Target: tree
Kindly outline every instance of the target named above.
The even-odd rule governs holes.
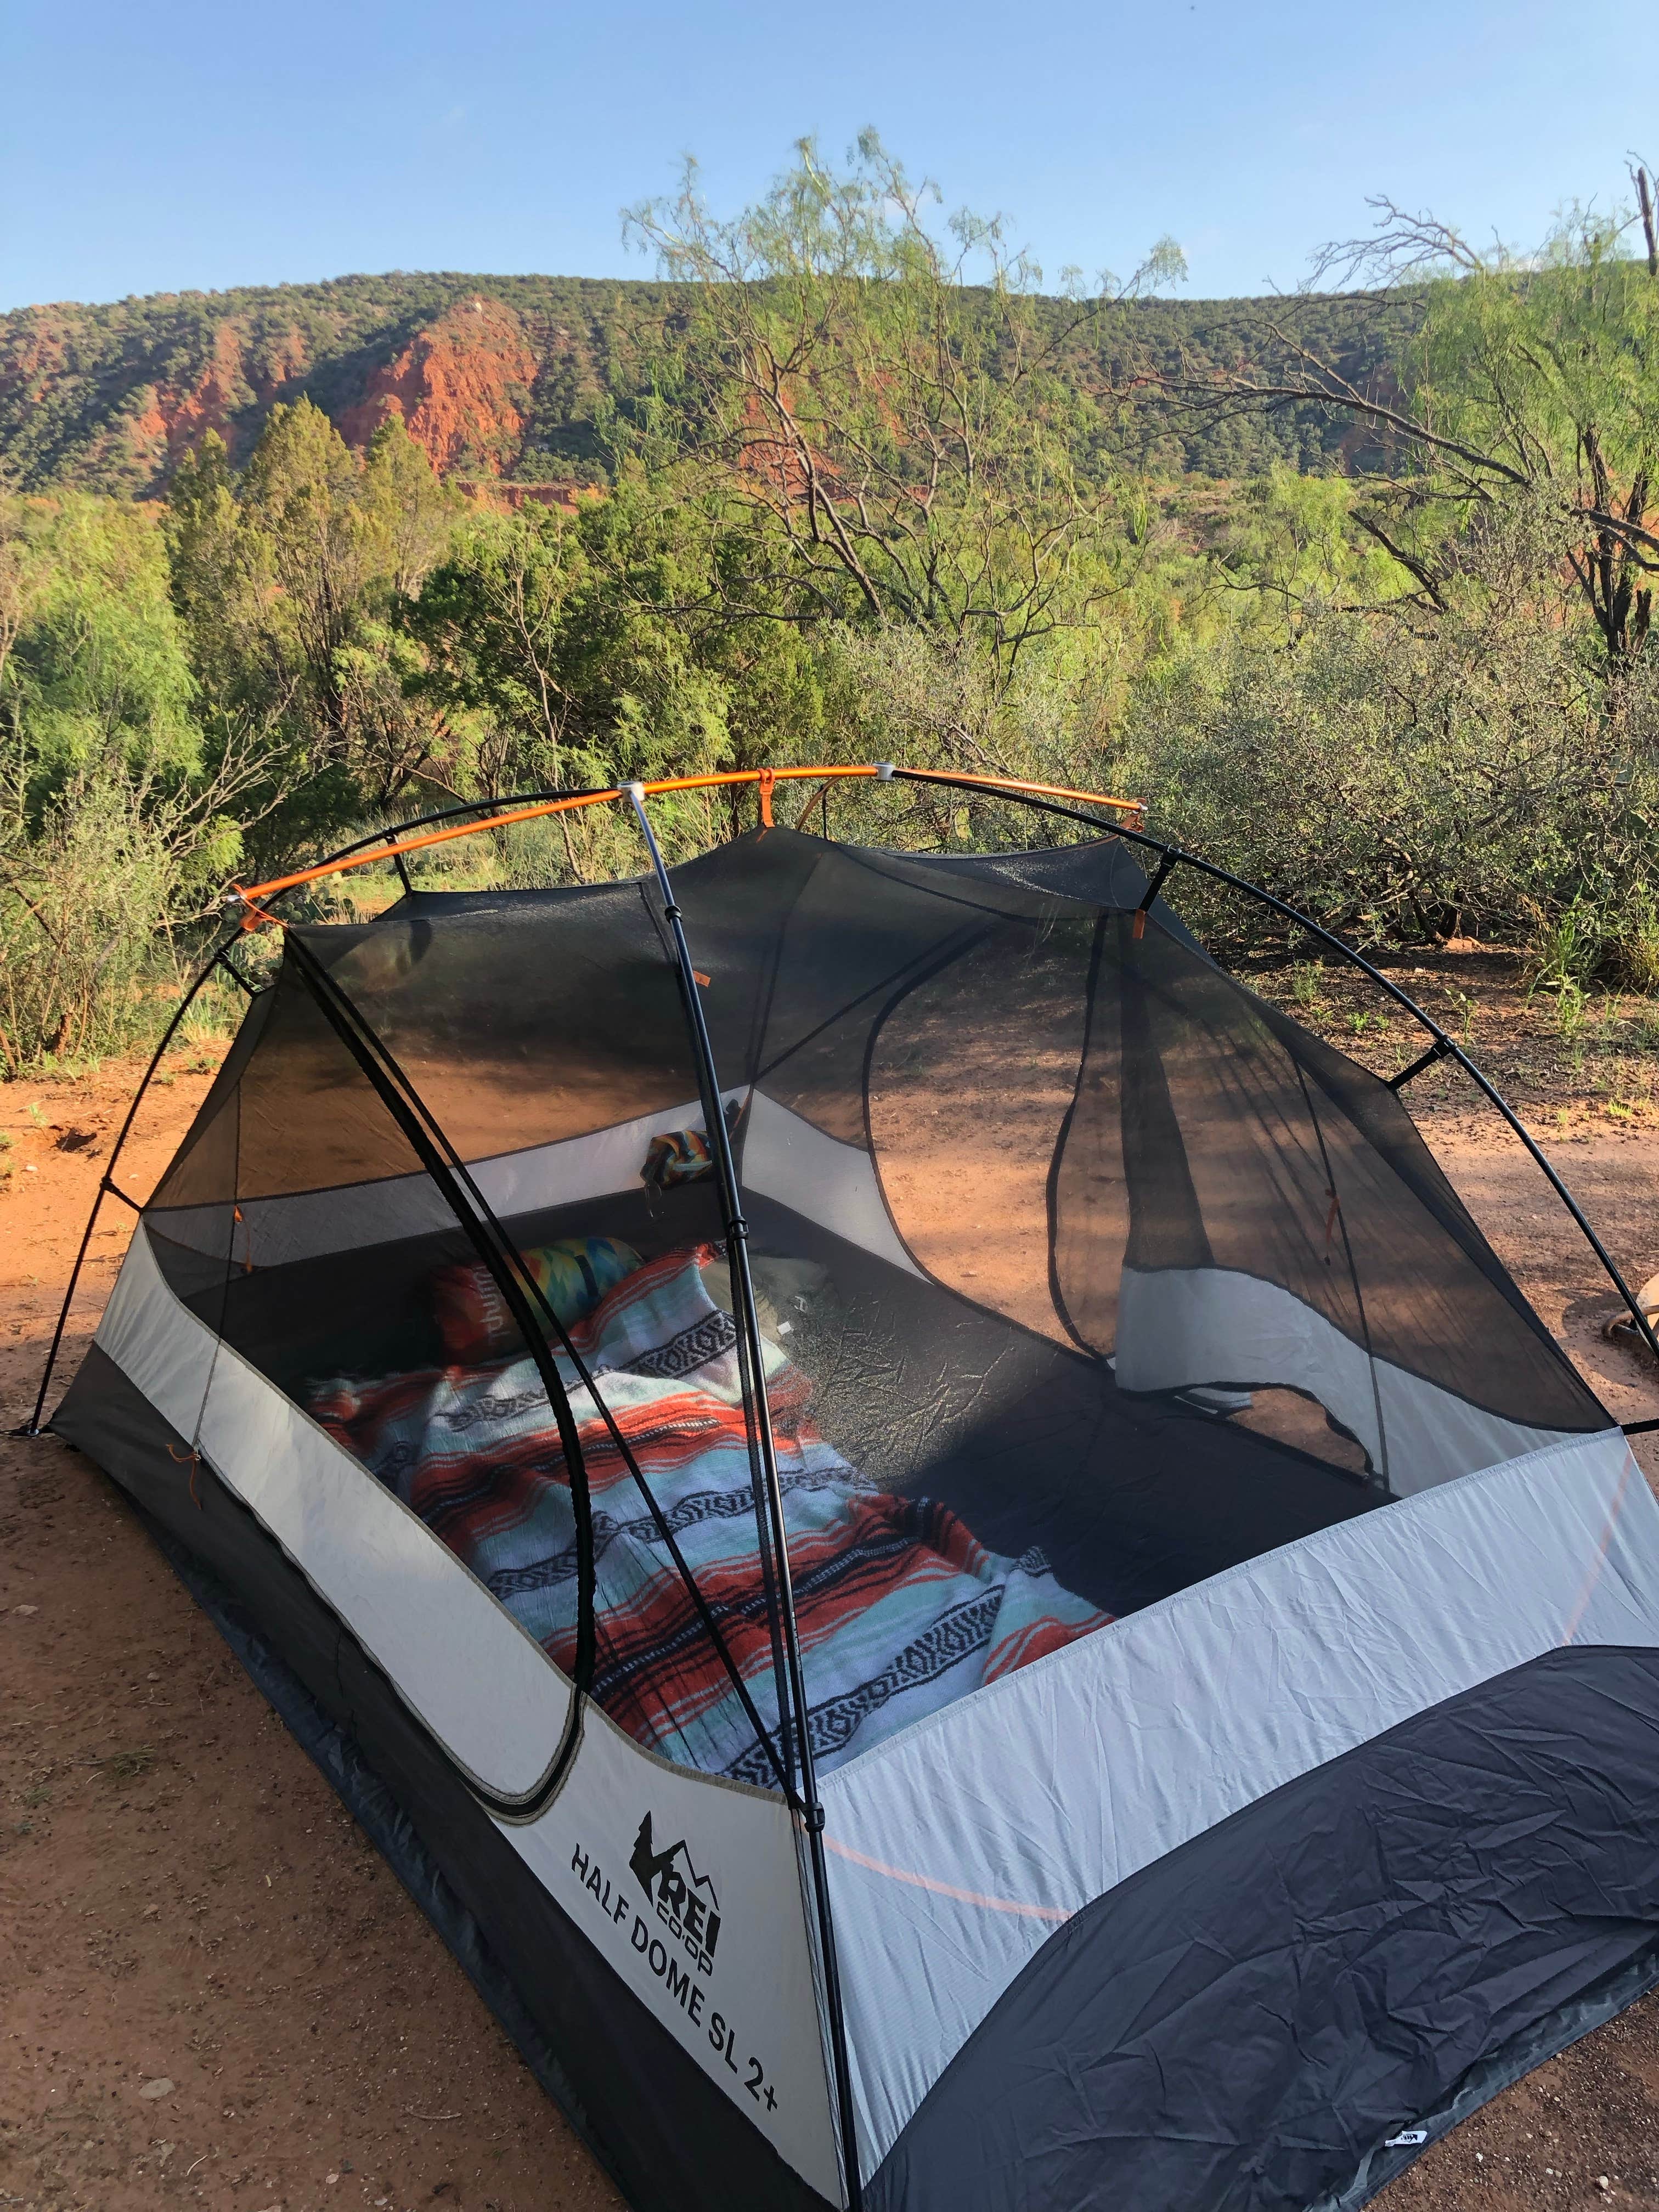
[[[222,443],[211,434],[179,465],[170,499],[169,540],[174,599],[190,629],[194,659],[215,705],[282,732],[294,766],[325,785],[333,778],[370,805],[384,808],[422,776],[441,777],[454,741],[441,712],[418,692],[419,662],[396,612],[445,550],[462,503],[434,478],[426,455],[395,417],[378,429],[365,457],[352,453],[321,410],[306,401],[275,408],[244,471],[236,477]]]
[[[691,162],[675,200],[644,203],[628,217],[631,235],[693,299],[691,330],[662,366],[655,405],[641,410],[635,446],[657,464],[676,457],[731,511],[730,555],[719,580],[720,602],[738,617],[898,623],[981,641],[1005,674],[1030,642],[1085,615],[1109,580],[1109,565],[1095,557],[1115,536],[1110,482],[1086,476],[1079,459],[1090,406],[1057,373],[1058,356],[1099,304],[1078,298],[1060,319],[1036,311],[1040,270],[1008,247],[1001,224],[957,213],[939,236],[924,218],[937,190],[912,183],[872,132],[865,132],[844,174],[827,167],[810,139],[765,199],[729,222],[710,213]],[[1121,299],[1182,273],[1178,249],[1163,240],[1126,288],[1103,280],[1103,295]]]
[[[556,787],[566,770],[563,752],[574,712],[562,665],[563,623],[571,592],[585,566],[573,532],[562,514],[534,506],[518,514],[483,514],[460,528],[399,617],[406,631],[422,648],[425,669],[414,687],[449,710],[480,718],[475,767],[483,791],[498,792],[541,784]]]
[[[9,638],[1,692],[9,727],[0,772],[0,1062],[12,1073],[41,1054],[65,1054],[125,1038],[145,1025],[145,991],[172,939],[238,859],[242,826],[257,817],[269,769],[243,728],[204,720],[202,696],[186,660],[186,634],[169,598],[167,553],[152,512],[81,496],[0,510],[0,637]]]
[[[731,760],[734,690],[757,702],[769,671],[796,647],[770,623],[748,626],[742,641],[714,613],[715,538],[707,514],[629,465],[611,495],[569,514],[533,507],[516,514],[483,514],[465,525],[398,618],[422,659],[411,688],[464,730],[471,778],[483,791],[579,785],[691,772]],[[561,817],[568,865],[581,874],[568,818]]]
[[[304,398],[295,405],[274,407],[242,477],[239,501],[255,568],[276,588],[267,593],[267,641],[282,667],[302,669],[313,702],[330,733],[343,736],[347,714],[337,657],[349,641],[373,571],[371,538],[361,502],[362,465],[321,410]]]
[[[1522,504],[1557,526],[1561,568],[1595,626],[1607,675],[1617,678],[1643,650],[1651,619],[1651,587],[1643,580],[1659,568],[1659,537],[1647,521],[1659,458],[1659,276],[1627,248],[1633,216],[1577,210],[1532,256],[1477,248],[1451,226],[1382,199],[1374,234],[1322,249],[1313,280],[1369,278],[1413,305],[1415,331],[1399,365],[1401,390],[1360,389],[1296,340],[1293,310],[1277,333],[1287,368],[1215,378],[1182,387],[1189,404],[1208,410],[1315,401],[1385,430],[1407,464],[1399,480],[1374,479],[1355,520],[1401,564],[1423,603],[1443,610],[1447,591],[1468,566],[1467,534],[1487,530],[1493,509]]]

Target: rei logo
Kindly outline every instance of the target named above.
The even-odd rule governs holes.
[[[722,1923],[718,1898],[710,1879],[696,1871],[683,1838],[659,1850],[654,1842],[652,1815],[648,1810],[643,1814],[629,1862],[630,1869],[659,1918],[684,1947],[702,1972],[711,1967]]]

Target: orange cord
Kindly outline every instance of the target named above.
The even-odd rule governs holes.
[[[191,1498],[198,1510],[202,1509],[197,1486],[200,1461],[199,1451],[193,1446],[187,1455],[178,1454],[169,1444],[167,1448],[170,1458],[179,1464],[185,1464],[187,1458],[191,1469],[189,1487]]]

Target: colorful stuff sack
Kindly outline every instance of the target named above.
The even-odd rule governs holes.
[[[447,1267],[433,1279],[433,1309],[450,1364],[475,1364],[522,1353],[520,1337],[494,1277],[480,1261]],[[526,1250],[523,1256],[533,1279],[566,1328],[587,1317],[607,1291],[641,1264],[640,1255],[627,1243],[606,1237],[569,1238]]]

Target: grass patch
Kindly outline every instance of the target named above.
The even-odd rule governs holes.
[[[107,1779],[118,1782],[129,1782],[140,1777],[157,1765],[157,1755],[151,1747],[144,1746],[112,1753],[98,1762],[100,1770]]]

